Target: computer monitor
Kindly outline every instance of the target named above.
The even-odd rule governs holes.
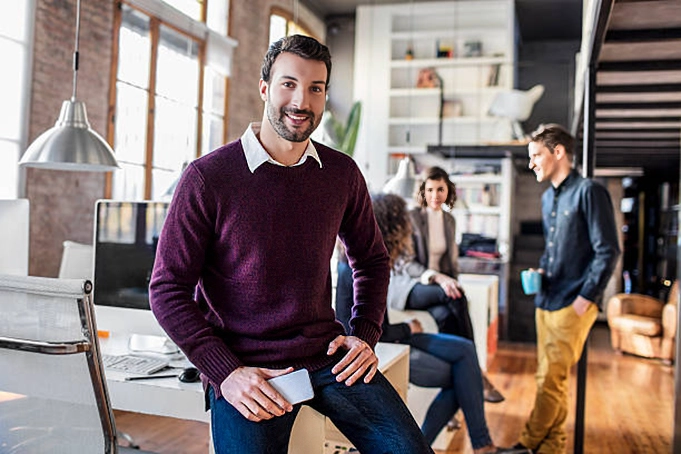
[[[131,338],[131,349],[170,352],[176,348],[166,341],[165,334],[150,310],[148,288],[153,266],[159,236],[164,223],[169,204],[165,202],[100,200],[96,203],[95,216],[94,249],[94,284],[93,297],[98,329],[115,333],[125,333],[137,335],[147,335]],[[154,340],[153,336],[164,336],[163,340]]]
[[[28,276],[29,260],[29,201],[26,199],[4,199],[0,201],[0,274],[7,274],[24,276]]]

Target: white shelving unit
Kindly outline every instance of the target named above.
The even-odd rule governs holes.
[[[515,169],[511,157],[504,158],[454,158],[449,169],[450,179],[456,184],[458,199],[452,213],[456,219],[457,233],[457,243],[461,244],[461,239],[465,233],[476,234],[496,239],[496,251],[500,255],[496,258],[490,259],[467,257],[459,257],[459,267],[461,273],[494,275],[498,277],[498,313],[500,314],[499,327],[502,333],[506,333],[506,322],[508,314],[508,295],[510,259],[513,255],[513,239],[511,225],[511,200],[514,193]]]
[[[488,109],[496,94],[513,88],[515,77],[515,17],[513,0],[452,1],[358,6],[356,19],[354,97],[363,103],[363,116],[355,156],[366,175],[371,189],[379,190],[388,178],[390,157],[395,155],[425,153],[428,145],[439,144],[440,136],[444,145],[473,145],[511,141],[511,129],[508,120],[487,116]],[[441,81],[441,87],[417,88],[419,73],[426,69],[433,69]],[[441,134],[440,129],[440,114],[441,96],[444,101]]]
[[[491,159],[484,160],[460,158],[454,161],[453,171],[450,176],[457,188],[457,202],[452,212],[457,222],[457,243],[461,243],[463,233],[473,233],[496,239],[497,243],[497,251],[500,255],[499,260],[507,263],[512,255],[511,218],[511,197],[513,193],[514,181],[514,168],[511,158]],[[474,173],[467,173],[478,164],[492,167],[493,171],[478,174]]]

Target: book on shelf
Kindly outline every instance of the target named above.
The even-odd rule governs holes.
[[[498,86],[499,84],[499,76],[501,67],[501,63],[496,63],[491,65],[490,66],[490,70],[488,75],[487,86],[491,87]]]
[[[476,206],[491,207],[499,206],[498,188],[496,184],[483,184],[485,185],[469,186],[465,186],[457,185],[456,194],[457,192],[457,199],[463,203],[465,207],[471,208]]]
[[[462,235],[472,233],[494,238],[498,237],[499,229],[499,216],[491,214],[484,214],[461,212],[455,212],[454,215],[456,221],[457,231],[457,235]]]

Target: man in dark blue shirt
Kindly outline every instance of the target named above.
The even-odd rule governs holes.
[[[538,366],[536,377],[537,389],[534,407],[522,433],[518,445],[544,454],[565,452],[567,436],[564,428],[568,412],[568,382],[570,369],[578,360],[589,332],[596,319],[604,291],[620,253],[612,204],[607,190],[599,184],[580,176],[573,168],[574,138],[561,126],[550,124],[542,127],[533,134],[529,147],[529,168],[534,171],[538,182],[548,181],[552,184],[542,195],[542,212],[545,241],[545,250],[541,258],[539,271],[542,275],[542,288],[535,298]]]

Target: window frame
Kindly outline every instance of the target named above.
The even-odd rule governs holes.
[[[158,0],[117,0],[113,26],[112,59],[110,67],[109,100],[107,123],[107,141],[111,144],[115,144],[116,124],[116,106],[120,44],[120,36],[123,14],[123,4],[149,17],[149,32],[150,44],[148,94],[146,118],[146,137],[144,159],[144,191],[142,200],[150,200],[152,195],[155,118],[155,110],[159,44],[161,26],[167,27],[180,34],[196,42],[198,46],[197,64],[199,65],[197,77],[197,117],[195,125],[196,135],[195,151],[192,155],[196,159],[202,155],[203,135],[204,99],[208,35],[211,31],[206,27],[208,5],[206,0],[202,1],[201,22],[196,21]],[[228,135],[228,127],[229,75],[224,75],[224,112],[222,120],[222,143],[226,142]],[[111,198],[113,193],[113,173],[108,171],[105,183],[105,198]],[[226,36],[227,42],[233,41]],[[227,32],[231,29],[227,23]],[[177,26],[175,22],[182,24]]]
[[[321,42],[320,38],[314,33],[313,33],[311,28],[303,21],[295,17],[294,13],[288,10],[278,6],[272,6],[270,10],[270,21],[272,16],[276,15],[282,17],[286,20],[286,36],[291,36],[291,32],[290,28],[292,24],[303,31],[304,34],[314,38]],[[268,28],[268,37],[270,32]]]
[[[9,137],[0,137],[3,142],[16,144],[18,152],[13,166],[14,172],[14,187],[10,189],[7,195],[11,200],[26,196],[26,169],[18,165],[29,145],[29,139],[33,70],[33,62],[36,6],[35,0],[26,0],[24,7],[25,13],[23,18],[24,24],[24,36],[19,39],[8,36],[2,35],[1,39],[9,41],[19,45],[23,51],[23,60],[19,70],[22,74],[23,83],[21,89],[19,104],[19,122],[16,139]],[[1,194],[0,198],[7,198]]]

